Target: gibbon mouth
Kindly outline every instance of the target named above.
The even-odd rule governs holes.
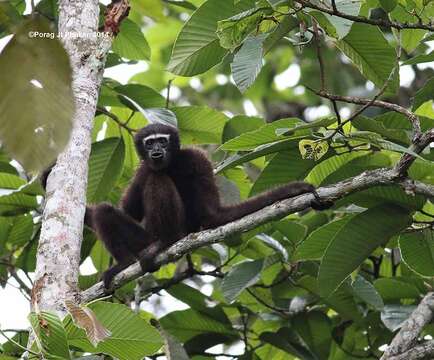
[[[151,156],[152,159],[155,160],[161,160],[163,157],[163,153],[161,152],[155,152],[157,153],[152,153]]]

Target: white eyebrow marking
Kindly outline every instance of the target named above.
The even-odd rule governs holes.
[[[158,133],[157,134],[153,134],[148,136],[143,139],[143,142],[147,141],[149,139],[153,139],[164,138],[168,140],[169,140],[170,136],[170,134],[166,134]]]

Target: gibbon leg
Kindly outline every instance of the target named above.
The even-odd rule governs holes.
[[[140,256],[141,251],[149,244],[150,238],[148,232],[138,223],[120,210],[107,203],[102,203],[92,209],[92,218],[91,222],[98,236],[112,256],[116,259],[117,263],[103,274],[104,287],[109,288],[111,282],[114,276],[121,271],[137,260]]]

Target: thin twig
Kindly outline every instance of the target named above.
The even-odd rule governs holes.
[[[110,112],[103,107],[97,107],[97,111],[107,116],[111,119],[115,121],[118,125],[126,130],[131,134],[138,131],[135,129],[133,129],[128,126],[127,127],[127,123],[123,123],[116,115]],[[131,119],[131,114],[130,117]]]
[[[41,354],[38,353],[33,351],[32,350],[25,347],[11,338],[5,334],[3,330],[0,329],[0,334],[5,338],[16,346],[25,351],[33,355],[35,355],[39,358],[42,358]]]
[[[373,19],[362,16],[358,16],[346,14],[334,9],[329,9],[322,6],[317,5],[309,1],[303,0],[296,0],[296,2],[300,3],[302,6],[318,10],[325,13],[350,20],[355,22],[364,23],[385,27],[390,27],[402,30],[403,29],[422,29],[427,30],[434,31],[434,27],[431,22],[429,24],[411,23],[404,23],[382,19]]]
[[[166,106],[165,106],[167,110],[169,108],[170,100],[170,95],[171,85],[174,79],[169,79],[168,82],[167,87],[166,102]]]
[[[245,290],[260,303],[264,306],[274,311],[286,316],[288,315],[287,311],[285,309],[279,308],[267,303],[258,296],[251,290],[248,288]]]
[[[318,25],[315,19],[312,19],[313,31],[315,40],[317,56],[320,70],[320,86],[321,90],[325,90],[326,88],[324,63],[322,55],[321,46],[320,32],[319,31]]]

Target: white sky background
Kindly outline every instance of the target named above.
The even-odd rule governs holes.
[[[19,285],[12,279],[5,289],[0,288],[0,329],[24,329],[28,327],[27,316],[29,312],[29,303],[15,286]],[[148,67],[147,63],[143,61],[133,65],[120,65],[107,69],[104,75],[114,79],[125,85],[134,74],[141,72],[146,71]],[[295,91],[304,92],[303,86],[297,86],[300,78],[300,67],[296,64],[291,64],[285,71],[275,77],[274,81],[277,88],[282,91],[290,87],[295,87]],[[143,309],[149,311],[154,311],[153,307],[153,303],[159,300],[161,305],[166,311],[155,315],[161,316],[168,312],[180,309],[186,309],[186,305],[165,293],[162,297],[154,296],[148,301],[143,304]],[[403,66],[400,70],[400,77],[401,85],[408,86],[414,78],[414,73],[410,66]],[[313,119],[321,115],[326,115],[329,111],[327,106],[321,106],[314,109],[310,109],[306,116]],[[249,100],[245,100],[244,104],[244,108],[247,115],[256,115],[257,111],[253,103]],[[89,259],[81,266],[81,272],[87,274],[95,272],[93,265]],[[0,53],[11,37],[11,35],[0,40]],[[216,79],[218,83],[224,83],[228,81],[227,76],[219,74]],[[418,64],[418,68],[434,67],[433,63]],[[201,290],[208,294],[211,289],[210,285],[206,285]],[[343,112],[348,112],[342,116],[349,116],[349,109],[343,108]],[[429,43],[432,50],[434,47],[434,41]],[[0,342],[4,342],[4,338],[0,337]],[[25,276],[22,274],[21,278],[25,280]],[[195,85],[194,80],[191,85]],[[369,82],[367,85],[369,89]]]

